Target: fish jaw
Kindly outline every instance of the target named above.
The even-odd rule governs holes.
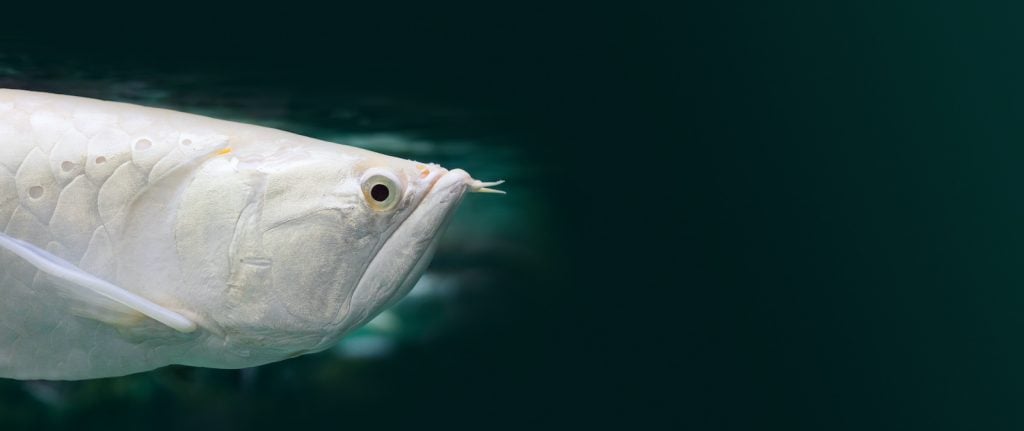
[[[390,236],[371,261],[359,282],[351,298],[350,313],[344,317],[343,327],[346,332],[364,324],[386,308],[405,296],[424,272],[432,258],[440,238],[450,222],[455,210],[470,187],[473,180],[468,173],[459,168],[446,172],[437,179],[415,209]]]

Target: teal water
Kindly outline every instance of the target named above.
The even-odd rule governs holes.
[[[168,23],[123,19],[109,24],[72,18],[12,31],[0,48],[0,84],[144,102],[264,124],[466,169],[484,178],[507,178],[507,197],[470,196],[422,287],[393,313],[331,351],[245,372],[174,368],[127,378],[59,385],[0,382],[0,426],[128,430],[142,423],[172,429],[336,428],[813,430],[952,429],[1014,430],[1024,428],[1023,258],[1024,106],[1023,8],[1011,2],[704,2],[513,5],[477,4],[311,9],[282,5],[276,9],[202,13],[167,8]]]

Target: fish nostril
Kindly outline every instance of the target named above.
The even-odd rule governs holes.
[[[62,171],[67,172],[71,171],[74,167],[74,163],[69,161],[65,161],[61,163],[61,167]]]
[[[95,164],[102,164],[106,162],[108,160],[104,157],[102,156],[95,158]]]
[[[135,149],[138,151],[142,151],[151,148],[152,144],[150,140],[143,138],[144,139],[140,139],[136,142]]]
[[[183,139],[181,142],[182,145],[186,146],[190,146],[192,143],[193,142],[189,139]]]
[[[28,193],[31,198],[36,199],[40,198],[43,194],[43,187],[39,186],[34,186],[29,188]]]

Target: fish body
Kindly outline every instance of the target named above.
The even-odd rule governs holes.
[[[463,171],[401,159],[273,129],[161,109],[61,95],[0,89],[0,314],[0,378],[71,380],[124,375],[175,364],[221,368],[249,367],[326,349],[407,293],[428,264],[439,237],[465,192],[490,190]]]

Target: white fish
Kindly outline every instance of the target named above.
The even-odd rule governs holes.
[[[466,191],[494,191],[459,169],[450,170],[267,128],[160,109],[60,95],[0,89],[0,310],[0,378],[72,380],[124,375],[174,364],[221,368],[249,367],[326,349],[407,293],[429,263],[439,237]]]

